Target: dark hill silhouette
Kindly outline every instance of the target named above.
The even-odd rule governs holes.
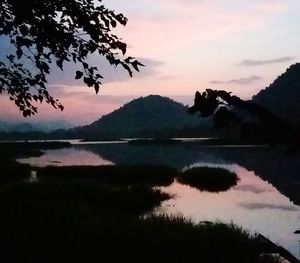
[[[296,124],[300,123],[300,85],[300,63],[296,63],[288,68],[285,73],[278,77],[270,86],[263,90],[253,97],[253,101],[257,103],[266,107],[275,114],[281,117],[285,120],[291,123]]]
[[[89,125],[72,129],[71,132],[87,139],[103,139],[129,137],[162,137],[185,136],[201,136],[209,134],[213,124],[211,119],[202,119],[196,116],[191,115],[186,111],[189,108],[169,98],[156,95],[150,95],[150,96],[138,98],[126,104],[117,110],[103,117]]]
[[[213,116],[216,127],[222,129],[224,133],[222,137],[230,138],[246,142],[283,142],[290,141],[297,134],[294,126],[270,111],[269,109],[252,101],[246,101],[223,90],[217,90],[205,89],[207,90],[201,93],[197,91],[195,95],[194,105],[188,109],[190,113],[194,113],[199,112],[202,117],[206,117]]]

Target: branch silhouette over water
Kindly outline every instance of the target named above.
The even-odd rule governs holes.
[[[238,139],[259,142],[277,142],[290,141],[294,139],[296,135],[296,130],[294,126],[274,114],[265,107],[257,104],[252,101],[245,101],[236,96],[232,95],[228,91],[207,89],[202,93],[196,92],[193,106],[189,108],[189,112],[193,114],[199,112],[201,117],[208,117],[213,116],[217,128],[224,128],[232,131],[235,129],[239,129]]]

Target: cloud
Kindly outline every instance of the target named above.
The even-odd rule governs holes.
[[[248,78],[243,78],[233,79],[225,81],[214,80],[210,81],[210,84],[216,85],[233,84],[246,85],[251,84],[258,81],[262,79],[261,77],[254,75],[255,76],[246,77]]]
[[[276,209],[286,211],[299,211],[299,208],[295,206],[276,205],[272,204],[256,203],[240,203],[239,206],[240,206],[247,209],[251,210],[262,209]]]
[[[235,190],[243,191],[247,192],[251,192],[257,194],[259,194],[265,192],[269,192],[270,190],[260,188],[260,187],[253,185],[248,184],[246,185],[242,185],[235,187]]]
[[[79,64],[69,63],[65,63],[63,71],[61,71],[55,67],[53,68],[48,81],[50,87],[61,88],[72,86],[85,86],[81,80],[75,80],[75,74],[76,70],[83,70]],[[123,82],[130,81],[130,77],[127,71],[126,71],[121,67],[114,67],[109,64],[104,58],[100,57],[92,56],[88,62],[91,66],[95,66],[99,69],[99,73],[103,76],[102,84]],[[134,72],[132,76],[136,79],[151,77],[157,75],[158,75],[158,68],[164,64],[164,62],[158,60],[147,58],[141,58],[136,58],[146,67],[140,67],[140,72]]]
[[[295,59],[295,57],[285,56],[287,57],[282,57],[266,60],[252,60],[250,59],[244,60],[240,63],[237,65],[244,66],[257,66],[273,64],[288,62],[289,62]]]

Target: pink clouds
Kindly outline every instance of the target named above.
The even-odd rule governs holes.
[[[49,87],[63,103],[66,109],[63,113],[53,110],[47,106],[40,107],[40,116],[33,118],[71,118],[78,122],[87,123],[115,109],[132,98],[152,94],[158,94],[168,96],[193,96],[196,90],[203,90],[211,87],[210,80],[232,80],[224,88],[244,97],[249,98],[261,88],[268,85],[278,75],[285,70],[287,61],[275,64],[265,63],[258,69],[254,67],[241,67],[236,64],[246,59],[251,62],[272,60],[288,56],[298,57],[294,50],[298,50],[299,46],[292,36],[283,37],[283,33],[298,24],[294,16],[292,23],[286,20],[286,14],[298,8],[300,3],[295,0],[288,1],[276,0],[255,0],[251,1],[221,0],[131,0],[124,1],[105,0],[103,2],[118,12],[123,12],[129,19],[128,25],[117,29],[116,34],[122,37],[128,45],[128,55],[139,57],[146,66],[140,73],[136,73],[133,79],[129,78],[127,74],[106,66],[102,64],[103,60],[93,57],[91,61],[102,69],[107,82],[102,86],[99,96],[95,95],[93,90],[83,86],[81,82],[74,82],[74,69],[68,67],[64,74],[67,78],[61,77],[55,72],[51,77],[51,83],[56,87]],[[10,102],[2,102],[0,97],[1,105],[9,116],[19,116],[17,111]],[[261,76],[260,80],[256,79],[248,85],[240,84],[252,76]],[[276,33],[279,26],[281,34]],[[291,46],[294,42],[294,48],[285,48]]]
[[[193,47],[195,43],[200,42],[215,40],[226,35],[248,30],[254,30],[264,24],[273,15],[280,11],[281,5],[277,4],[275,9],[270,6],[269,1],[260,2],[253,8],[236,12],[223,10],[218,1],[187,1],[189,2],[177,0],[173,1],[166,0],[164,1],[151,1],[151,5],[159,5],[161,9],[165,14],[161,19],[151,19],[143,13],[136,14],[128,14],[130,21],[124,32],[125,39],[135,47],[132,49],[140,55],[146,53],[152,55],[163,55],[167,52],[173,52],[179,48],[188,48]],[[145,4],[145,11],[147,8],[147,4]]]

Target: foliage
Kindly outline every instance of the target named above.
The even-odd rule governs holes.
[[[132,76],[134,70],[138,70],[142,64],[133,57],[124,57],[128,46],[110,31],[119,24],[125,26],[127,22],[127,18],[108,9],[101,4],[101,0],[47,0],[43,1],[33,0],[24,1],[18,0],[2,0],[0,8],[0,36],[11,43],[11,53],[6,54],[6,59],[0,62],[0,93],[5,92],[23,113],[25,117],[37,113],[37,108],[33,103],[45,101],[54,107],[63,110],[63,105],[46,90],[47,78],[54,62],[62,71],[65,63],[70,61],[81,64],[82,70],[76,71],[75,79],[81,79],[89,87],[93,87],[98,94],[102,77],[97,67],[91,67],[88,63],[89,55],[96,53],[104,57],[113,67],[121,66]]]
[[[203,93],[196,92],[193,106],[189,108],[189,112],[193,114],[194,113],[199,112],[202,117],[206,117],[213,116],[215,124],[217,128],[239,128],[239,137],[243,140],[253,140],[258,142],[267,141],[286,141],[295,136],[295,128],[290,124],[281,118],[272,113],[269,109],[252,101],[243,100],[238,97],[233,95],[229,92],[222,90],[218,90],[206,89]]]
[[[86,181],[67,182],[61,181],[57,181],[53,182],[25,183],[17,183],[13,186],[13,190],[4,192],[1,196],[5,200],[12,203],[17,202],[24,205],[25,207],[31,203],[34,208],[47,203],[47,207],[64,207],[67,203],[71,209],[78,209],[80,206],[94,209],[96,213],[106,213],[136,215],[140,215],[151,210],[165,200],[169,199],[171,196],[158,189],[154,189],[147,185],[137,185],[128,187],[125,185],[119,186],[115,186],[93,183]]]

